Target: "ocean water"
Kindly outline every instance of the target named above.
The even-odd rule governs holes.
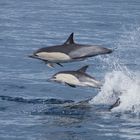
[[[0,140],[92,140],[96,139],[101,140],[140,140],[140,1],[138,0],[80,0],[56,0],[0,0],[0,85]],[[84,44],[88,44],[99,45],[110,48],[114,50],[112,54],[94,57],[88,59],[84,61],[69,63],[64,64],[64,67],[55,66],[53,69],[49,68],[42,62],[38,60],[34,60],[28,57],[32,52],[39,48],[63,43],[72,32],[74,32],[74,37],[76,42]],[[75,70],[87,64],[90,66],[87,72],[103,82],[103,87],[99,90],[91,88],[80,88],[82,87],[73,88],[59,84],[47,82],[47,79],[60,70]],[[117,101],[120,97],[120,105],[109,111],[109,107]],[[76,104],[80,101],[82,101],[90,99],[88,103],[81,105]]]

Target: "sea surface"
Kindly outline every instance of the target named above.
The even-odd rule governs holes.
[[[0,140],[119,140],[140,140],[140,0],[52,0],[0,0]],[[57,66],[50,68],[42,62],[28,57],[34,51],[40,48],[64,43],[65,41],[72,32],[74,32],[75,43],[97,45],[113,49],[113,53],[111,54],[93,57],[79,62],[65,63],[63,67]],[[74,88],[61,84],[48,82],[47,79],[57,72],[64,70],[75,70],[85,65],[89,65],[87,73],[102,81],[103,85],[100,90],[92,88],[80,87]],[[118,98],[120,98],[120,105],[110,110],[110,106],[115,103]],[[87,102],[83,101],[90,100]]]

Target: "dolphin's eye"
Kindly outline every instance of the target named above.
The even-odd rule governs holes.
[[[56,79],[56,76],[54,76],[52,77]]]

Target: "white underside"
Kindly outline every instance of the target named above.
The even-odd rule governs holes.
[[[94,87],[98,87],[102,84],[101,83],[95,80],[92,80],[91,78],[91,82],[85,82],[87,81],[83,82],[79,81],[79,79],[71,74],[59,74],[57,75],[56,76],[56,81],[63,83],[67,83],[72,85],[83,86]]]
[[[74,76],[70,74],[60,74],[56,75],[56,81],[63,82],[61,83],[66,83],[74,85],[79,85],[80,83],[78,79]]]
[[[71,58],[66,54],[59,52],[40,52],[36,54],[38,57],[44,60],[55,62],[58,61],[69,61]]]

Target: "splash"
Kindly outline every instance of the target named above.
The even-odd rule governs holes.
[[[97,96],[96,96],[89,102],[92,104],[104,104],[111,105],[116,102],[117,99],[120,98],[121,104],[117,107],[112,110],[113,111],[125,112],[127,111],[136,112],[134,113],[140,112],[140,81],[138,79],[134,79],[130,77],[121,71],[112,71],[114,72],[107,73],[105,77],[105,82],[103,86]]]
[[[113,57],[107,58],[102,59],[109,68],[110,72],[106,73],[105,75],[103,87],[102,87],[100,92],[90,101],[90,104],[100,104],[111,105],[115,103],[118,98],[120,98],[120,105],[112,109],[113,112],[130,112],[138,114],[140,114],[140,73],[138,68],[136,71],[136,69],[132,67],[133,70],[129,70],[129,69],[125,64],[127,64],[131,63],[133,67],[134,62],[138,67],[139,65],[139,61],[135,61],[135,60],[139,60],[139,54],[137,57],[136,54],[139,50],[139,44],[140,32],[140,28],[138,28],[134,31],[129,33],[129,35],[122,36],[117,45],[118,50],[116,52],[116,56],[114,55]],[[126,54],[123,53],[123,55],[118,52],[124,52],[126,49],[128,53]],[[129,55],[127,54],[131,53],[131,58],[124,56],[125,55]],[[125,62],[123,65],[122,62]]]

